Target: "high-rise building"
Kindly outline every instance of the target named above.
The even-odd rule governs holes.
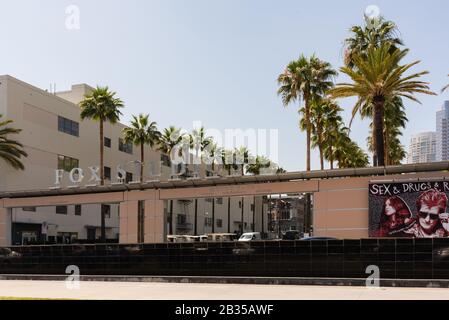
[[[449,160],[449,101],[445,101],[443,105],[442,110],[437,112],[436,117],[437,142],[436,149],[437,147],[436,161],[444,161]]]
[[[437,132],[424,132],[412,136],[408,156],[408,163],[411,164],[422,163],[435,162],[437,158]]]

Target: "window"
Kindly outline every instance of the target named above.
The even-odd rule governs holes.
[[[111,217],[111,207],[110,205],[106,205],[102,204],[101,207],[101,211],[103,216],[104,214],[105,219],[110,219]]]
[[[126,183],[129,183],[133,181],[133,174],[129,172],[126,172]]]
[[[134,153],[133,152],[133,146],[131,142],[127,143],[126,144],[122,138],[119,138],[119,151],[124,152],[130,154]]]
[[[211,203],[213,199],[211,198],[206,198],[205,201]]]
[[[217,219],[216,222],[216,224],[218,228],[222,228],[223,224],[223,220],[221,219]]]
[[[110,167],[106,167],[105,165],[104,170],[104,176],[106,180],[111,180],[111,169]]]
[[[67,215],[67,206],[56,206],[56,214]]]
[[[178,214],[177,217],[177,224],[180,225],[185,225],[187,222],[187,218],[185,214]]]
[[[107,137],[104,137],[104,146],[108,148],[111,148],[111,139]]]
[[[163,166],[170,167],[171,167],[171,161],[169,156],[165,154],[161,154],[161,159]]]
[[[63,117],[59,116],[58,117],[58,131],[74,136],[79,137],[79,123]]]
[[[207,227],[211,227],[213,223],[213,219],[211,218],[206,217],[205,220],[205,226]]]
[[[82,214],[82,206],[80,205],[75,205],[75,215],[77,216],[81,216]]]
[[[80,160],[69,157],[61,155],[58,155],[58,170],[63,170],[67,172],[70,172],[72,169],[80,167],[79,166],[79,161]]]
[[[26,212],[36,212],[36,207],[23,207],[22,210]]]
[[[216,203],[222,205],[223,203],[223,198],[217,198],[216,201]]]

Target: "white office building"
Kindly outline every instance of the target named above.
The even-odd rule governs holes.
[[[413,164],[435,162],[437,157],[437,132],[425,132],[413,135],[411,139],[408,155],[408,164]]]

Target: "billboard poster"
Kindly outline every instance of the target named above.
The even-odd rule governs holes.
[[[430,238],[444,238],[449,237],[449,210],[448,206],[449,190],[449,181],[422,181],[418,182],[388,183],[373,183],[369,185],[369,233],[370,237],[381,238],[397,238],[401,237]]]

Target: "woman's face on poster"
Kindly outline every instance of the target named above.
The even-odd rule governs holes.
[[[396,213],[396,209],[392,206],[391,201],[392,200],[388,199],[385,204],[385,215],[387,216],[391,216],[395,214]]]

